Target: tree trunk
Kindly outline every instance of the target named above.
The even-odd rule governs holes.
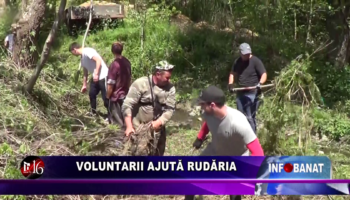
[[[340,1],[335,2],[333,1],[328,1],[329,4],[332,5],[334,10],[337,10],[333,15],[327,16],[327,29],[330,37],[333,42],[329,47],[329,52],[326,59],[335,61],[334,64],[336,67],[341,68],[345,66],[349,63],[350,59],[350,28],[347,21],[347,18],[350,17],[350,3],[348,2],[344,4]]]
[[[296,10],[292,11],[294,12],[294,39],[296,42],[297,38],[298,31],[297,20],[297,14]]]
[[[342,42],[336,57],[335,62],[335,66],[339,68],[345,67],[348,63],[349,61],[349,52],[350,42],[349,33],[343,35],[343,42]]]
[[[311,37],[310,39],[311,31],[312,22],[313,10],[313,0],[311,0],[310,5],[310,9],[308,17],[308,25],[307,32],[306,41],[306,45],[311,42]]]
[[[4,11],[8,5],[9,2],[5,0],[0,0],[0,16],[1,18]]]
[[[350,5],[346,5],[343,10],[342,8],[339,14],[340,14],[340,20],[342,23],[342,32],[341,37],[342,35],[342,41],[335,60],[336,60],[335,64],[336,66],[341,68],[346,66],[349,62],[350,54],[350,29],[347,20],[350,15]]]
[[[11,25],[14,29],[14,33],[15,37],[14,36],[13,55],[13,61],[21,67],[25,67],[32,68],[36,63],[38,59],[37,45],[37,41],[39,37],[39,32],[41,23],[44,17],[46,5],[46,0],[31,0],[28,5],[24,10],[23,6],[21,12],[22,13],[20,18],[18,22]],[[24,0],[23,4],[27,3]]]
[[[41,54],[41,58],[39,62],[37,63],[36,68],[25,88],[28,93],[32,92],[36,82],[45,64],[49,57],[50,51],[57,34],[59,28],[64,18],[64,11],[66,6],[67,0],[61,0],[60,6],[54,22],[50,32],[47,38],[43,49]]]
[[[28,0],[22,0],[21,5],[23,13],[25,11],[26,11],[28,4]]]
[[[9,5],[9,0],[0,0],[0,5],[1,9],[3,7],[5,7]]]

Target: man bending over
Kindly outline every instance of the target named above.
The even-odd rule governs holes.
[[[95,49],[87,47],[83,48],[77,43],[75,42],[70,45],[69,50],[73,55],[81,57],[81,64],[83,68],[84,72],[83,86],[80,92],[85,93],[87,89],[87,84],[88,72],[92,73],[93,77],[90,83],[90,89],[89,93],[91,109],[92,114],[94,115],[96,114],[97,100],[97,96],[100,91],[105,106],[108,111],[108,101],[106,98],[106,79],[108,72],[108,68],[102,58]]]

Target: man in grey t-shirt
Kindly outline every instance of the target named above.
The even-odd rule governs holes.
[[[258,139],[244,114],[237,110],[225,105],[226,101],[224,93],[222,90],[214,86],[210,86],[203,90],[199,96],[198,101],[203,111],[202,117],[204,121],[201,130],[203,137],[211,131],[212,136],[212,140],[200,155],[202,156],[249,156],[249,151],[254,156],[264,156],[264,154]],[[230,200],[237,200],[241,199],[241,196],[230,195]],[[187,195],[184,200],[193,200],[194,196]],[[202,141],[198,137],[196,141]]]

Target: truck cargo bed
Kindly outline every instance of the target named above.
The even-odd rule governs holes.
[[[98,18],[102,19],[109,18],[113,19],[124,18],[124,6],[122,5],[93,5],[93,19],[98,19]],[[66,11],[68,15],[67,15],[71,20],[80,19],[88,19],[89,17],[90,7],[71,6],[73,7],[68,8]]]

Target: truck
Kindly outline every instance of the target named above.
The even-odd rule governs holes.
[[[97,2],[93,2],[92,20],[90,27],[91,28],[100,23],[104,20],[109,19],[112,21],[121,21],[125,18],[124,5],[108,2],[102,1]],[[74,6],[68,7],[65,11],[65,21],[69,34],[73,35],[78,30],[86,26],[89,20],[90,10],[90,1],[82,4],[78,6]]]

